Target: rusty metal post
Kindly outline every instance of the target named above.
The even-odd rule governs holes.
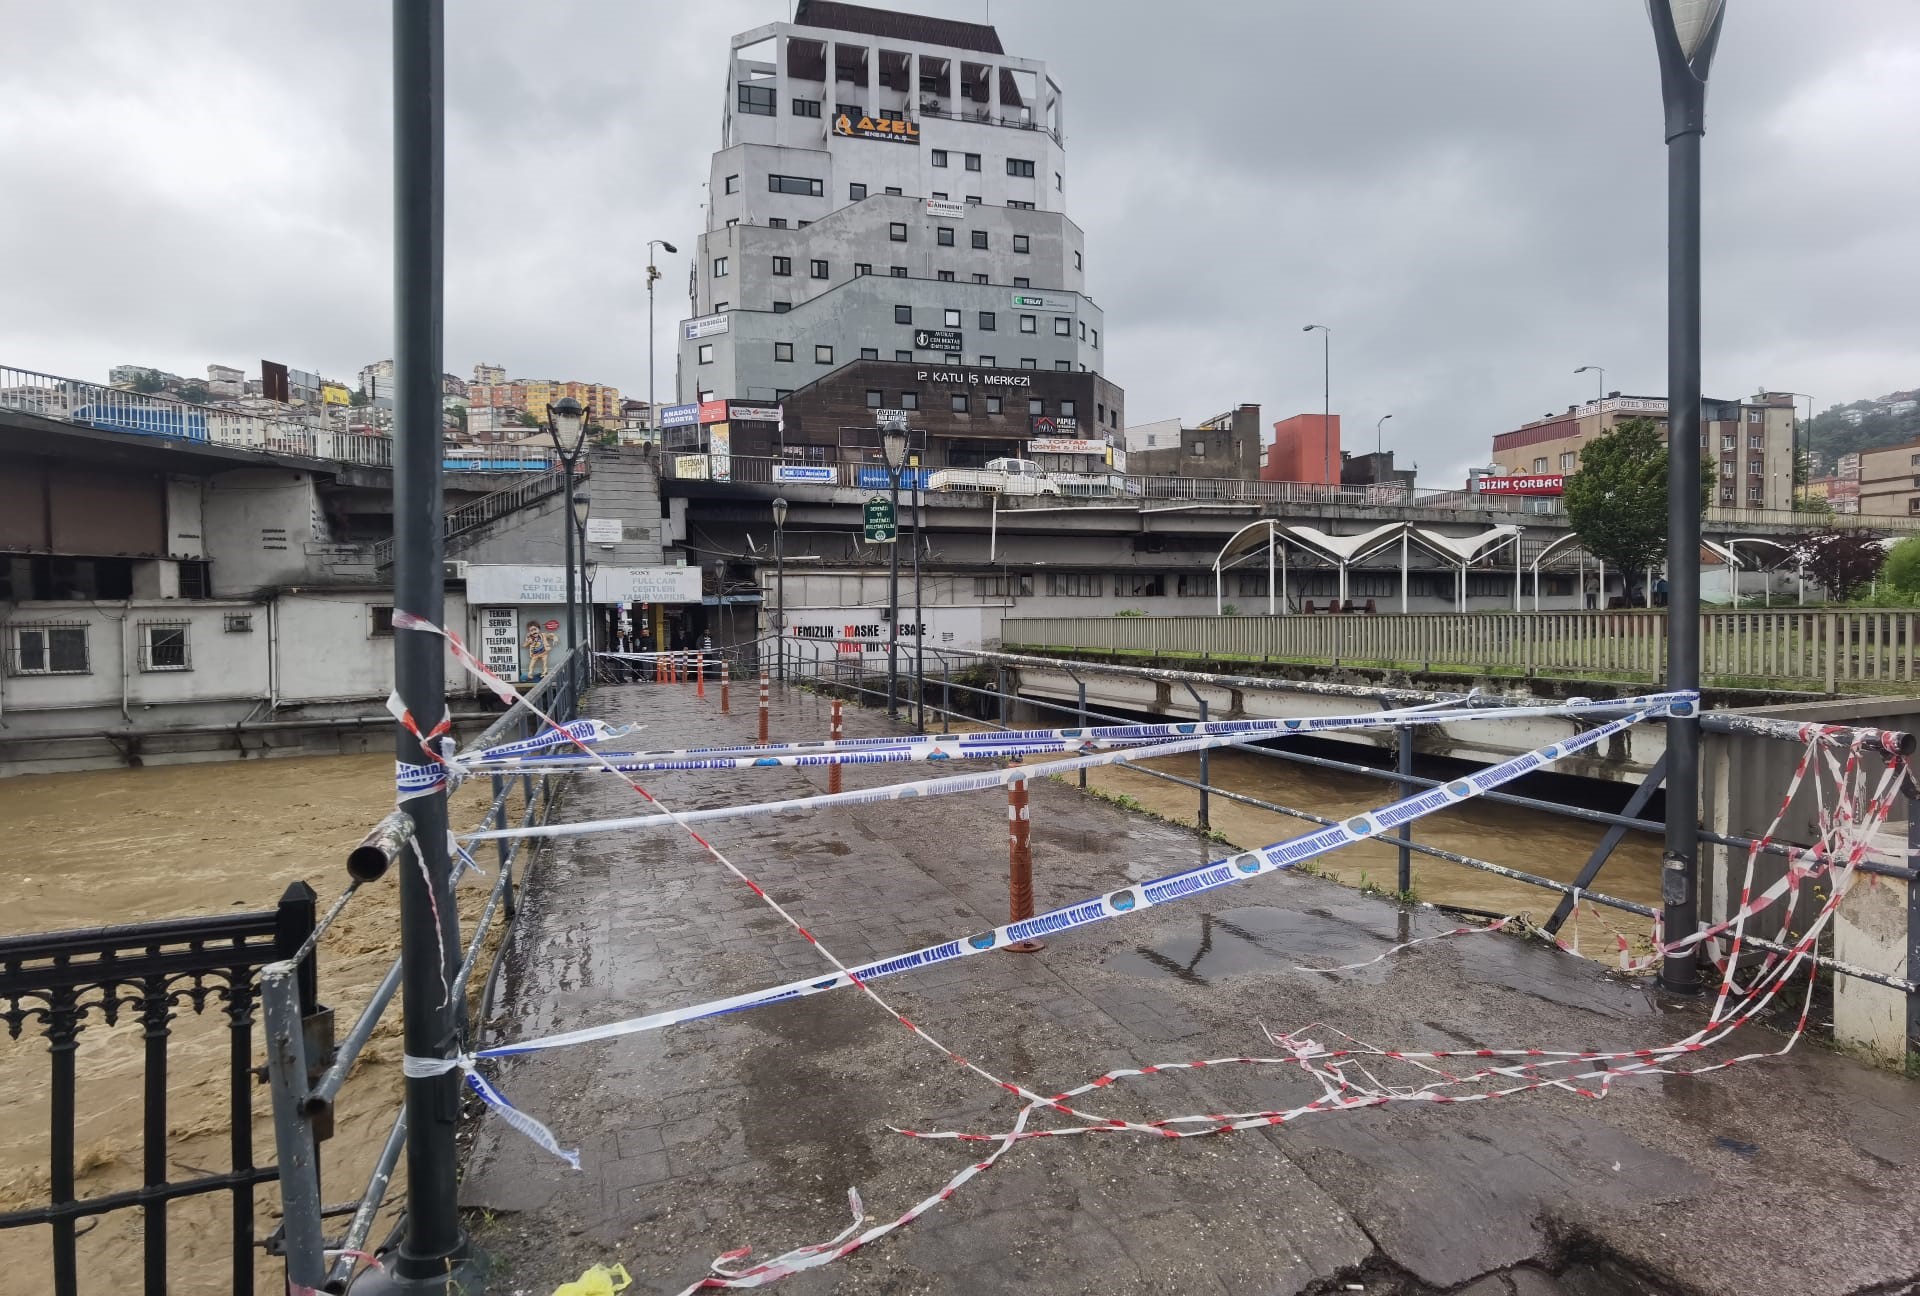
[[[1028,783],[1024,779],[1008,784],[1009,856],[1009,905],[1010,921],[1020,921],[1034,916],[1030,830],[1030,799]],[[1017,952],[1034,952],[1044,948],[1044,942],[1037,939],[1027,939],[1011,943],[1005,948]]]
[[[705,698],[704,687],[704,652],[696,656],[695,668],[696,672],[696,697]]]
[[[759,675],[758,708],[758,743],[764,746],[769,742],[769,705],[770,701],[768,672],[763,666]]]
[[[722,714],[730,714],[730,663],[723,659],[721,663],[720,674],[720,710]]]
[[[837,742],[843,737],[843,701],[836,697],[831,703],[830,739]],[[829,793],[839,793],[842,789],[842,765],[836,760],[829,765],[828,786]]]

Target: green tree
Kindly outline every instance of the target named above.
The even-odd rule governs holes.
[[[1633,574],[1664,565],[1667,540],[1668,450],[1659,427],[1649,418],[1634,418],[1620,423],[1582,450],[1580,469],[1565,480],[1564,504],[1570,523],[1587,549],[1614,570]],[[1700,488],[1703,508],[1713,485],[1714,464],[1703,459]]]
[[[190,381],[183,385],[180,394],[183,400],[192,403],[203,404],[209,399],[210,393],[206,384],[196,381]]]
[[[1898,543],[1889,551],[1880,572],[1881,580],[1898,592],[1912,596],[1920,596],[1920,536],[1909,536]]]
[[[535,416],[528,412],[522,412],[519,417],[520,425],[527,428],[537,429],[542,426],[541,421]]]
[[[1825,589],[1830,602],[1843,602],[1874,580],[1888,555],[1874,532],[1829,527],[1787,538],[1789,560]]]
[[[133,390],[138,393],[145,394],[151,394],[161,391],[164,387],[164,381],[158,371],[150,369],[135,376],[132,381]]]
[[[363,408],[369,404],[369,398],[364,390],[356,390],[350,393],[350,406],[354,408]]]

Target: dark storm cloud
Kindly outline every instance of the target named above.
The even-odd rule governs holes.
[[[1109,315],[1110,375],[1127,388],[1132,419],[1207,415],[1249,399],[1275,417],[1320,407],[1321,355],[1307,321],[1333,326],[1333,400],[1355,448],[1370,445],[1377,416],[1393,412],[1388,438],[1439,486],[1485,455],[1490,434],[1591,394],[1577,364],[1605,364],[1609,387],[1654,394],[1664,387],[1664,158],[1651,42],[1639,0],[1250,0],[1169,6],[1156,0],[1001,0],[991,14],[1010,52],[1045,59],[1067,95],[1068,213],[1087,230],[1089,286]],[[0,101],[0,245],[9,249],[0,362],[98,378],[111,363],[140,361],[189,372],[212,360],[254,366],[263,355],[343,375],[391,352],[388,22],[385,5],[28,5],[15,0],[5,19],[16,51]],[[645,243],[663,237],[687,249],[700,225],[707,157],[717,142],[727,37],[788,14],[787,0],[706,0],[700,3],[449,4],[448,368],[495,360],[515,370],[646,386]],[[1706,154],[1706,390],[1717,394],[1798,387],[1830,403],[1920,382],[1920,258],[1913,233],[1920,194],[1910,143],[1920,119],[1920,10],[1902,0],[1733,0],[1710,94]],[[659,391],[672,392],[671,327],[685,303],[685,254],[662,265]],[[906,6],[978,20],[983,0]]]

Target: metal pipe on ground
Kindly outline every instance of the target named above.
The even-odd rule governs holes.
[[[831,703],[830,739],[837,742],[843,737],[843,701],[836,697]],[[836,760],[829,765],[828,776],[828,793],[838,793],[843,790],[842,764]],[[762,742],[766,741],[763,734]]]
[[[1019,921],[1034,917],[1031,844],[1030,795],[1028,782],[1024,779],[1008,784],[1009,856],[1009,921]],[[1030,938],[1008,944],[1006,949],[1016,952],[1035,952],[1044,948],[1044,941]]]

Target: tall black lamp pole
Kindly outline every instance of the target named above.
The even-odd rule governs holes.
[[[563,498],[571,504],[574,494],[576,464],[584,443],[586,427],[582,405],[569,395],[549,406],[548,430],[563,467]],[[566,590],[565,613],[569,654],[580,643],[575,611],[575,523],[569,512],[563,512],[564,552]]]
[[[784,645],[786,632],[784,606],[784,529],[789,506],[784,497],[775,497],[771,506],[775,531],[774,540],[776,564],[776,608],[773,624],[776,645],[778,678],[784,682],[785,678]]]
[[[1721,26],[1725,0],[1648,0],[1661,74],[1669,164],[1669,503],[1667,564],[1670,594],[1667,688],[1696,691],[1700,683],[1700,565],[1701,499],[1700,452],[1701,387],[1700,154],[1708,71]],[[1697,707],[1667,720],[1666,820],[1662,878],[1664,939],[1670,943],[1693,935],[1699,926],[1698,869],[1699,724]],[[1700,989],[1697,950],[1663,962],[1659,981],[1669,991],[1692,994]]]
[[[908,427],[904,418],[896,414],[890,418],[882,434],[882,446],[889,477],[894,533],[890,559],[888,649],[888,718],[897,721],[899,714],[898,696],[899,606],[899,496],[900,474],[905,461],[908,439]]]

